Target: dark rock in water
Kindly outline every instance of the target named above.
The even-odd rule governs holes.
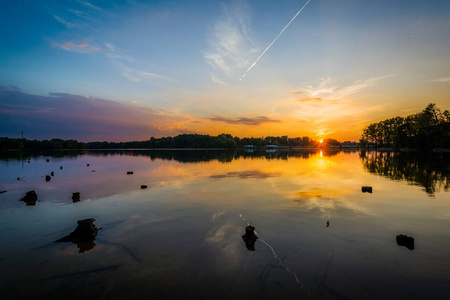
[[[49,182],[51,179],[52,178],[48,175],[46,175],[46,182]]]
[[[141,185],[141,189],[146,189],[147,187],[147,185]]]
[[[86,165],[89,166],[89,164]]]
[[[249,251],[255,251],[255,247],[254,246],[258,238],[255,233],[255,227],[249,225],[249,226],[246,227],[245,230],[246,231],[244,235],[242,235],[242,239],[244,240],[246,246]]]
[[[396,241],[399,246],[404,246],[410,250],[414,250],[414,238],[406,235],[401,234],[396,236]]]
[[[52,170],[51,175],[52,176],[54,176],[54,172]]]
[[[49,159],[46,159],[46,162],[49,162]]]
[[[8,192],[5,190],[4,191],[0,191],[0,194]]]
[[[133,174],[133,171],[128,171],[127,174],[129,175]]]
[[[94,240],[99,230],[94,224],[95,219],[91,218],[90,219],[78,220],[77,223],[78,225],[76,229],[68,235],[54,242],[68,242],[75,243],[79,249],[79,253],[82,253],[91,249],[95,246]]]
[[[372,187],[370,186],[362,186],[361,191],[364,193],[369,192],[367,193],[372,193]]]
[[[30,163],[30,160],[28,160],[27,163]]]
[[[80,200],[80,192],[74,192],[72,197],[73,203],[81,201]]]
[[[34,190],[27,192],[25,196],[19,200],[25,202],[27,206],[34,206],[36,203],[37,199],[37,195],[35,191]]]
[[[60,166],[60,170],[64,169],[62,168],[64,167]]]
[[[326,225],[326,227],[329,227],[329,220],[327,220]]]
[[[20,180],[20,177],[17,177],[17,180]]]
[[[96,172],[96,170],[92,170],[92,172]]]

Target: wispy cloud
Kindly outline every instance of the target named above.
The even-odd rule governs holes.
[[[97,46],[92,45],[86,42],[79,42],[65,41],[60,43],[55,41],[53,41],[52,45],[59,48],[70,52],[83,53],[89,53],[101,51],[101,49]]]
[[[228,78],[232,77],[236,78],[237,74],[241,73],[251,62],[258,49],[253,41],[251,37],[250,23],[249,8],[243,1],[235,1],[229,5],[223,5],[222,10],[222,15],[210,29],[209,48],[204,54],[204,58],[209,65],[213,68],[216,73],[211,76],[212,81],[218,83],[224,83],[218,76],[224,76]]]
[[[85,19],[89,18],[89,15],[85,12],[79,10],[73,9],[68,9],[67,11],[71,12],[72,13],[81,18]]]
[[[289,97],[275,102],[270,114],[272,116],[283,116],[283,122],[288,119],[294,120],[294,124],[299,120],[303,123],[307,123],[308,136],[329,137],[333,135],[342,135],[355,136],[360,127],[364,124],[363,118],[379,113],[385,104],[380,100],[374,101],[374,92],[373,88],[394,75],[385,75],[356,81],[352,83],[344,85],[331,78],[321,78],[313,83],[307,84],[297,90],[291,91]]]
[[[322,101],[322,98],[318,97],[311,97],[307,98],[302,98],[295,101],[297,102],[318,102]]]
[[[77,0],[77,2],[91,9],[97,10],[101,11],[102,9],[99,7],[94,5],[87,1],[85,1]]]
[[[251,118],[244,117],[234,118],[222,117],[218,117],[206,118],[212,121],[223,122],[231,124],[253,125],[259,125],[263,123],[271,123],[282,122],[279,120],[271,119],[265,116],[261,116],[257,117]]]
[[[139,82],[145,80],[153,80],[157,79],[168,80],[172,80],[172,78],[155,73],[141,70],[134,68],[135,60],[127,54],[121,49],[111,43],[106,43],[105,45],[107,50],[106,55],[112,62],[116,69],[117,69],[121,72],[122,76],[133,82]]]
[[[377,84],[383,80],[393,76],[394,75],[383,75],[385,76],[376,77],[368,79],[363,80],[359,80],[349,85],[343,87],[338,85],[334,79],[328,78],[321,78],[316,84],[312,85],[308,85],[301,89],[300,91],[292,92],[291,95],[303,94],[309,96],[302,98],[309,101],[314,100],[334,100],[332,101],[341,100],[350,100],[349,97],[353,95],[361,92],[368,88]],[[303,102],[301,98],[298,102]]]
[[[439,78],[433,79],[430,81],[436,82],[440,82],[445,83],[450,82],[450,77],[442,77],[444,78]]]
[[[69,21],[62,17],[58,15],[53,15],[53,16],[56,20],[64,25],[69,28],[76,27],[77,25],[78,24]]]
[[[20,92],[21,90],[20,88],[12,85],[6,86],[0,85],[0,91],[7,91]]]
[[[225,85],[227,84],[218,77],[217,76],[216,74],[211,74],[211,79],[214,83],[223,84],[221,85]]]

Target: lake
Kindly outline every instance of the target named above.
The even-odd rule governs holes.
[[[450,154],[343,151],[316,148],[312,150],[231,151],[211,150],[139,150],[36,153],[9,153],[0,158],[0,191],[7,191],[0,194],[0,286],[2,299],[318,299],[448,299],[450,291]],[[85,242],[56,242],[77,229],[77,220],[93,218],[99,231],[95,239]],[[31,190],[36,191],[37,201],[19,201]],[[397,234],[414,238],[414,245],[397,241]],[[246,234],[247,225],[255,226],[254,234]],[[362,186],[372,186],[372,192],[362,192]]]

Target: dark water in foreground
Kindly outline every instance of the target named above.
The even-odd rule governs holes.
[[[312,151],[305,152],[241,153],[218,151],[140,151],[60,153],[56,156],[24,154],[0,158],[0,191],[8,191],[0,194],[0,299],[329,299],[447,299],[450,292],[450,195],[448,191],[450,172],[449,155],[417,155],[409,154]],[[96,227],[102,228],[92,243],[53,243],[74,230],[79,219],[94,218]],[[258,236],[252,252],[248,250],[242,238],[247,222],[256,227]],[[398,245],[395,238],[400,234],[414,237],[414,250]],[[31,206],[20,200],[29,190],[35,190],[39,200]],[[373,193],[361,193],[361,186],[373,186]],[[80,201],[71,200],[73,192],[80,192]],[[49,183],[44,178],[54,172]]]

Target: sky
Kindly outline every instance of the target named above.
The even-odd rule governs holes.
[[[325,138],[358,141],[365,126],[391,117],[408,115],[419,112],[430,103],[436,103],[441,110],[450,109],[450,0],[417,0],[251,0],[207,1],[188,0],[178,1],[53,0],[31,1],[18,0],[4,2],[0,11],[0,137],[19,138],[22,131],[27,139],[76,139],[80,141],[128,141],[190,133],[215,135],[226,133],[241,137],[281,136],[297,137],[308,136],[317,140]]]

